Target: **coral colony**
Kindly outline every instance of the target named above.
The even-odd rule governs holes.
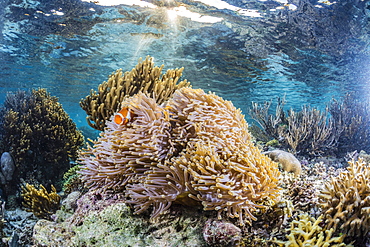
[[[12,168],[8,167],[8,171],[2,170],[3,175],[7,177],[7,186],[3,188],[7,194],[15,194],[18,186],[22,179],[37,181],[38,183],[50,185],[50,181],[55,181],[61,178],[63,174],[70,168],[70,160],[76,159],[78,150],[84,142],[82,132],[78,131],[75,124],[63,108],[56,97],[51,96],[45,89],[38,89],[31,92],[21,91],[14,93],[8,93],[5,100],[4,105],[0,112],[2,120],[0,124],[0,134],[1,138],[0,147],[0,151],[9,152],[14,160],[15,168],[12,176],[12,180],[8,182]],[[4,161],[2,165],[6,166]]]
[[[311,163],[299,155],[304,154],[313,159],[325,152],[336,154],[354,148],[346,142],[357,136],[363,136],[361,143],[368,144],[369,131],[360,124],[370,113],[360,102],[356,104],[358,115],[353,115],[348,97],[341,102],[333,101],[325,112],[306,106],[299,112],[283,112],[284,100],[279,100],[275,116],[268,113],[271,102],[267,102],[262,106],[254,103],[250,113],[260,126],[248,126],[243,114],[231,103],[212,93],[207,93],[200,89],[193,89],[186,80],[180,81],[183,69],[172,69],[162,74],[163,66],[155,68],[152,57],[148,57],[129,72],[118,70],[79,103],[86,112],[88,125],[102,133],[82,150],[83,138],[59,103],[43,89],[9,94],[1,111],[1,157],[0,183],[6,194],[16,193],[19,188],[9,186],[10,180],[20,187],[24,208],[40,219],[27,236],[22,232],[19,241],[13,236],[7,242],[27,243],[32,235],[33,246],[102,246],[127,244],[134,246],[350,246],[366,246],[369,226],[369,194],[370,168],[366,151],[351,153],[347,168],[328,166],[322,161]],[[62,185],[66,196],[63,200],[51,182]],[[50,139],[55,140],[51,145],[52,150],[43,148]],[[1,228],[7,227],[2,208]]]

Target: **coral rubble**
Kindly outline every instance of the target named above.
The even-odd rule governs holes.
[[[121,106],[120,104],[125,97],[134,95],[140,92],[146,93],[153,98],[155,98],[158,104],[160,104],[167,100],[177,88],[186,87],[190,85],[186,80],[178,82],[178,81],[182,74],[183,68],[179,69],[168,70],[165,74],[161,75],[164,65],[160,67],[154,67],[153,57],[147,56],[144,61],[139,60],[138,65],[129,72],[122,73],[122,70],[118,70],[109,77],[108,81],[99,85],[98,92],[92,91],[90,93],[86,98],[80,101],[80,105],[86,112],[88,116],[87,121],[90,126],[98,130],[103,130],[106,123],[114,113],[118,111]]]
[[[82,152],[79,161],[83,166],[81,172],[82,178],[90,188],[105,188],[123,192],[130,198],[127,202],[133,204],[137,214],[152,206],[152,216],[156,217],[170,207],[172,203],[193,204],[199,201],[206,210],[216,210],[220,219],[223,212],[229,217],[238,218],[240,225],[254,219],[253,212],[264,207],[263,202],[275,202],[279,189],[277,185],[279,173],[277,164],[261,153],[252,143],[244,116],[231,103],[213,94],[208,94],[199,89],[184,88],[178,89],[164,106],[160,105],[153,99],[142,93],[124,100],[121,105],[130,109],[135,115],[133,121],[125,125],[119,125],[109,120],[105,130],[93,146]]]
[[[26,209],[27,211],[31,212],[36,216],[40,218],[49,219],[51,214],[55,213],[58,208],[59,208],[60,204],[61,197],[57,193],[55,188],[52,184],[50,194],[43,185],[40,185],[40,189],[38,189],[34,186],[27,183],[26,185],[22,187],[22,191],[21,194],[23,198],[23,202],[22,204]]]

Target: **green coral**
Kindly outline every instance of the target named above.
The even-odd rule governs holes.
[[[72,167],[63,175],[63,191],[67,193],[71,193],[73,191],[82,190],[83,188],[83,184],[80,178],[82,176],[77,172],[81,170],[81,166],[80,165],[76,165]]]

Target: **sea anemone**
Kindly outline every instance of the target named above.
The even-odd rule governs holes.
[[[122,105],[133,112],[134,118],[124,126],[109,121],[105,130],[97,141],[80,155],[80,162],[83,166],[81,172],[83,181],[91,188],[101,188],[124,192],[129,199],[127,202],[133,204],[136,213],[140,213],[152,206],[152,217],[156,217],[167,210],[174,201],[185,204],[201,203],[205,210],[216,210],[220,219],[223,211],[227,216],[239,218],[241,226],[245,221],[254,220],[253,212],[258,208],[263,208],[267,202],[275,202],[278,193],[277,180],[279,173],[277,164],[264,155],[252,144],[247,124],[240,110],[236,109],[233,104],[212,93],[207,94],[202,89],[181,88],[175,92],[172,98],[165,105],[158,105],[155,100],[143,93],[138,94],[125,100]]]

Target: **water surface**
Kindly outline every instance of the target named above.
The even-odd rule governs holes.
[[[0,79],[1,101],[7,91],[45,87],[54,95],[58,97],[67,111],[79,126],[86,125],[84,112],[79,106],[79,100],[87,95],[118,68],[129,70],[136,65],[139,57],[154,56],[156,65],[165,64],[165,68],[186,67],[182,78],[190,80],[193,87],[215,92],[224,98],[230,100],[246,114],[252,101],[261,102],[286,95],[287,102],[286,107],[300,108],[302,104],[309,104],[321,108],[333,97],[339,98],[349,92],[355,93],[360,99],[367,99],[370,95],[369,80],[370,76],[369,35],[370,4],[366,1],[345,0],[333,1],[284,1],[210,0],[188,1],[87,1],[67,0],[57,1],[39,0],[3,0],[0,4]]]

